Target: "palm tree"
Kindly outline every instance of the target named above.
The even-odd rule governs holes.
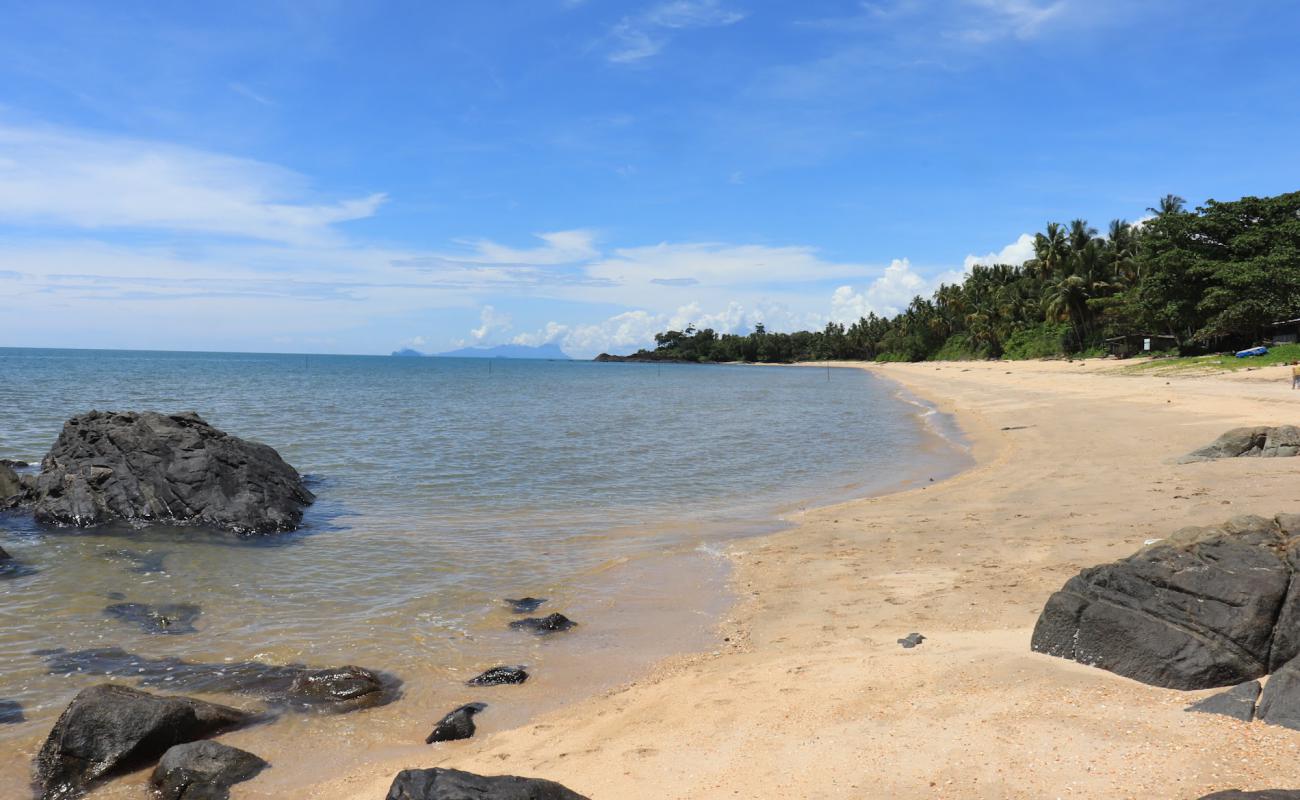
[[[1183,212],[1185,205],[1185,200],[1177,195],[1171,194],[1166,194],[1159,202],[1157,208],[1148,207],[1147,211],[1157,215],[1162,216],[1169,214],[1175,214]]]
[[[1049,320],[1069,321],[1077,340],[1081,345],[1085,340],[1085,335],[1087,316],[1087,302],[1090,296],[1088,281],[1080,275],[1067,275],[1048,287],[1043,297],[1043,309]]]
[[[1036,234],[1034,244],[1035,256],[1041,277],[1048,278],[1055,275],[1065,256],[1068,247],[1068,243],[1063,229],[1058,223],[1049,222],[1046,227],[1045,233]]]
[[[1082,251],[1094,238],[1098,232],[1096,228],[1089,226],[1085,220],[1080,219],[1076,219],[1071,222],[1068,238],[1068,242],[1070,250],[1076,253]]]

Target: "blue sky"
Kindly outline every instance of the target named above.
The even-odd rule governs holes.
[[[0,3],[0,345],[380,353],[409,345],[431,352],[466,345],[555,342],[575,357],[634,349],[667,325],[791,329],[892,311],[982,259],[1023,260],[1029,235],[1049,220],[1139,218],[1167,191],[1196,202],[1300,189],[1300,6],[1289,2],[1061,0],[761,0],[370,2],[133,3]]]

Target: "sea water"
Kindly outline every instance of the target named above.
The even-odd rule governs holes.
[[[776,528],[781,514],[806,505],[877,493],[953,471],[965,458],[893,384],[852,369],[344,356],[0,349],[0,457],[39,462],[69,417],[91,410],[195,411],[228,433],[269,444],[307,477],[318,498],[296,533],[249,539],[192,528],[47,529],[19,513],[0,513],[0,544],[32,572],[0,581],[0,698],[21,702],[27,721],[0,728],[0,797],[25,795],[31,754],[74,693],[105,678],[49,673],[37,650],[117,646],[149,657],[367,666],[403,679],[403,697],[391,706],[343,716],[296,715],[244,736],[268,759],[300,762],[305,749],[338,770],[380,748],[419,744],[433,721],[465,699],[487,699],[479,730],[516,724],[536,710],[625,677],[646,662],[677,650],[710,646],[711,627],[726,606],[724,542]],[[116,601],[193,604],[203,609],[192,635],[150,635],[104,613],[104,606]],[[549,598],[539,614],[559,611],[579,621],[577,630],[544,639],[507,629],[512,616],[500,600],[527,595]],[[483,667],[527,663],[535,677],[523,687],[471,692],[462,683]],[[305,776],[277,768],[269,797]],[[250,698],[214,697],[249,707]]]

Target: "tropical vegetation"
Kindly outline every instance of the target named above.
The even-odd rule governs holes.
[[[929,297],[915,297],[904,311],[888,318],[871,313],[850,324],[830,323],[821,331],[770,332],[760,323],[749,334],[720,334],[709,328],[665,331],[655,336],[656,346],[628,357],[636,360],[781,362],[837,359],[910,361],[985,358],[1022,359],[1099,353],[1108,338],[1135,334],[1171,336],[1184,355],[1250,346],[1268,338],[1271,323],[1300,317],[1300,191],[1271,197],[1246,197],[1230,202],[1209,201],[1190,211],[1182,198],[1167,194],[1138,224],[1114,219],[1103,234],[1084,220],[1048,224],[1034,239],[1034,257],[1019,265],[974,266],[960,283],[942,285]]]

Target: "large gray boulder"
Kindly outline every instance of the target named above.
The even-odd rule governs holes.
[[[114,520],[124,520],[209,525],[245,534],[292,530],[300,524],[305,507],[315,500],[298,473],[271,447],[225,434],[191,412],[167,415],[154,412],[92,412],[70,419],[42,463],[31,501],[36,519],[45,523],[86,527]]]
[[[452,769],[435,768],[420,770],[405,770],[396,775],[385,800],[589,800],[557,783],[546,780],[511,776],[483,776]]]
[[[100,779],[149,764],[175,745],[200,739],[251,722],[254,716],[237,709],[184,697],[155,695],[120,685],[102,684],[81,691],[57,720],[36,758],[36,781],[42,800],[61,800],[78,797]]]
[[[1200,689],[1234,685],[1257,678],[1295,656],[1300,637],[1286,626],[1300,623],[1300,587],[1295,587],[1295,564],[1300,563],[1300,517],[1282,515],[1274,519],[1239,517],[1220,527],[1184,529],[1120,561],[1083,570],[1050,597],[1036,625],[1031,642],[1032,650],[1093,665],[1149,684],[1176,689]]]
[[[174,746],[167,750],[152,774],[150,782],[157,800],[229,800],[229,786],[255,778],[269,764],[258,756],[243,750],[209,740],[203,740]]]
[[[1181,459],[1181,463],[1187,463],[1225,458],[1248,457],[1293,457],[1300,453],[1300,427],[1287,425],[1273,427],[1263,426],[1235,428],[1223,434],[1212,443],[1189,454]]]

